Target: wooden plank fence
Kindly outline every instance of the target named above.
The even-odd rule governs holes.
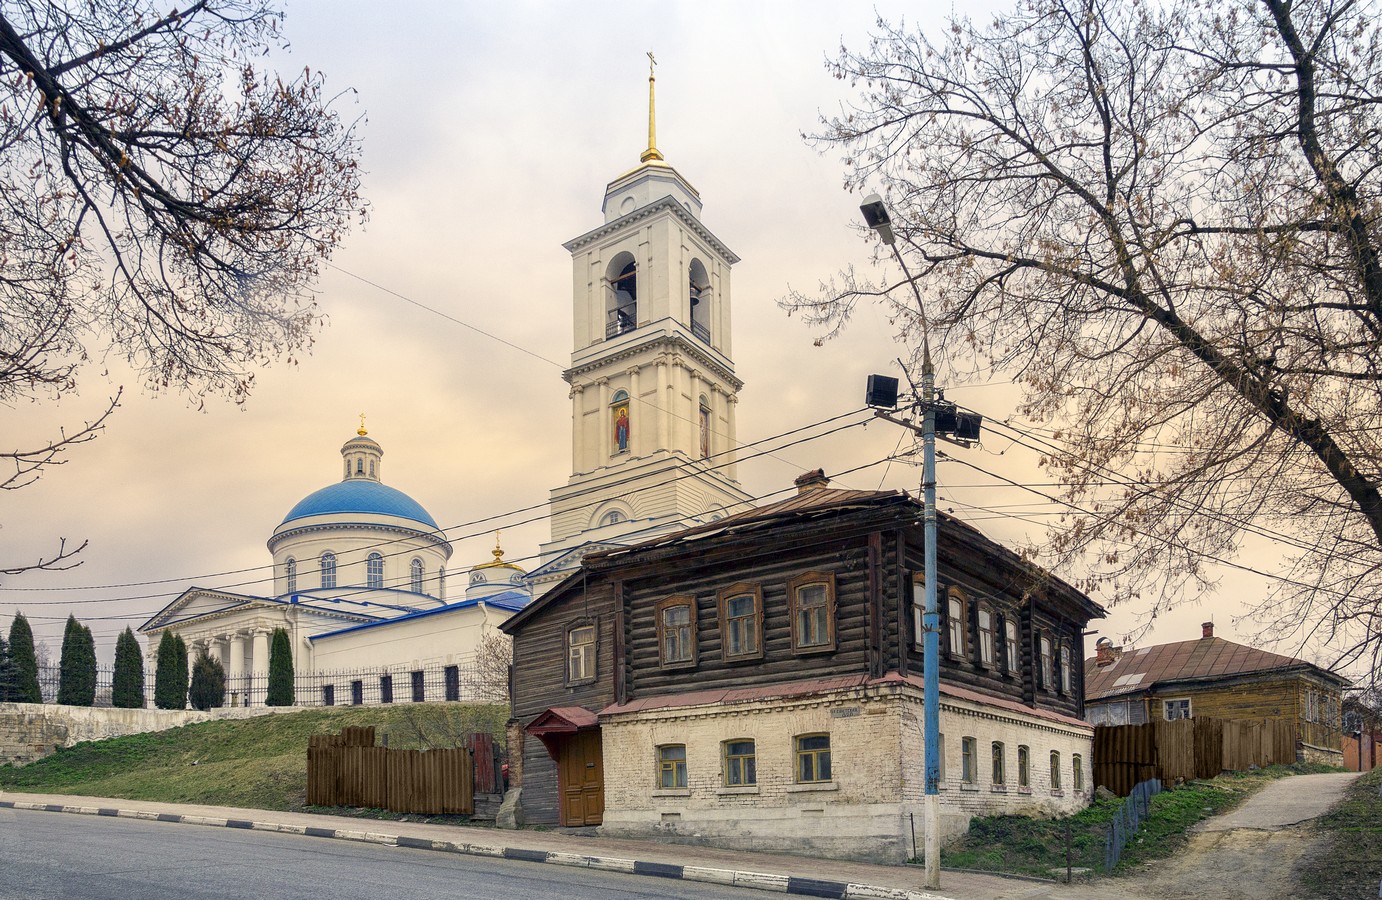
[[[464,747],[426,750],[399,750],[374,746],[374,727],[350,727],[335,735],[314,735],[309,740],[307,802],[312,805],[370,807],[404,813],[472,815],[474,811],[474,783],[471,751]]]
[[[1275,764],[1288,764],[1296,762],[1296,731],[1292,724],[1279,720],[1223,720],[1208,717],[1173,721],[1156,721],[1139,725],[1097,726],[1094,733],[1094,784],[1108,788],[1119,796],[1127,796],[1136,784],[1153,778],[1171,786],[1179,781],[1213,777],[1224,771],[1238,771]]]

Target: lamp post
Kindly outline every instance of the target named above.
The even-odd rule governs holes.
[[[923,441],[924,549],[923,679],[924,797],[924,854],[925,888],[939,888],[939,804],[938,785],[940,774],[939,745],[939,617],[937,599],[937,540],[934,372],[929,347],[929,329],[920,292],[895,244],[895,237],[885,205],[878,194],[870,194],[860,208],[868,225],[892,251],[915,295],[922,326],[922,365],[921,400],[924,416],[921,434]]]

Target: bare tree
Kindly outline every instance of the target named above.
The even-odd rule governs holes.
[[[475,688],[477,697],[482,701],[509,704],[509,681],[512,662],[512,642],[508,635],[492,631],[483,636],[478,646],[475,659]]]
[[[147,0],[14,0],[0,14],[0,403],[52,398],[74,391],[82,362],[115,355],[137,368],[150,391],[184,391],[197,400],[218,393],[241,403],[253,385],[254,369],[304,350],[320,320],[311,291],[322,263],[366,207],[360,197],[355,129],[333,111],[320,74],[306,70],[290,80],[259,70],[264,54],[279,43],[280,16],[262,0],[199,0],[180,10]],[[94,422],[29,449],[2,454],[15,470],[0,486],[20,487],[69,449],[94,437],[118,403],[118,393]]]
[[[842,51],[829,69],[858,87],[858,99],[826,122],[816,141],[846,154],[848,188],[881,190],[925,296],[933,348],[945,348],[953,377],[1009,372],[1025,390],[1019,416],[1043,431],[1044,465],[1059,478],[1070,511],[1038,549],[1054,564],[1083,572],[1082,585],[1114,604],[1140,598],[1149,617],[1213,584],[1204,560],[1226,556],[1255,534],[1281,548],[1262,566],[1280,577],[1263,608],[1272,638],[1325,641],[1345,660],[1382,661],[1382,368],[1382,237],[1379,233],[1382,61],[1376,5],[1345,0],[1124,3],[1101,0],[1027,0],[982,28],[958,19],[936,40],[881,20],[866,52]],[[850,270],[812,294],[792,292],[780,303],[834,332],[862,300],[881,299],[905,338],[915,340],[921,323],[905,284],[872,284]]]

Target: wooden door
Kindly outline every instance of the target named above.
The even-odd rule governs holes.
[[[600,730],[594,729],[575,733],[564,739],[559,762],[561,801],[561,824],[565,826],[598,825],[602,823],[604,802],[603,791],[603,771]]]

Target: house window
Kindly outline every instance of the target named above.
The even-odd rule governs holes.
[[[448,701],[460,701],[460,690],[459,667],[455,665],[450,665],[445,667],[443,671],[444,679],[445,699]]]
[[[1018,630],[1017,623],[1010,619],[1005,619],[1004,627],[1005,639],[1005,660],[1006,672],[1011,675],[1018,674],[1020,667],[1020,646],[1018,640]]]
[[[955,588],[951,588],[948,593],[948,623],[949,653],[954,657],[963,657],[966,653],[967,646],[966,635],[966,601],[964,593]]]
[[[661,601],[656,608],[660,661],[663,667],[695,665],[696,656],[695,598],[688,596],[676,596]]]
[[[1164,701],[1164,716],[1167,721],[1172,721],[1192,718],[1191,701],[1189,698],[1180,698],[1178,699],[1169,699]]]
[[[800,735],[795,740],[796,770],[796,782],[801,783],[823,783],[832,781],[830,739],[829,734]]]
[[[286,589],[288,593],[293,593],[297,591],[297,561],[291,557],[286,560],[285,566],[286,570]]]
[[[1072,787],[1075,792],[1083,792],[1084,788],[1084,775],[1083,771],[1082,758],[1079,754],[1072,755]]]
[[[351,683],[351,701],[352,705],[363,705],[363,680],[353,680]]]
[[[417,558],[413,558],[410,564],[410,584],[412,592],[420,594],[423,593],[424,571],[424,566],[422,561]]]
[[[335,553],[327,552],[321,555],[320,560],[320,565],[321,587],[324,589],[334,589],[337,585],[337,576],[336,569],[337,565]]]
[[[665,745],[657,748],[658,762],[658,785],[660,789],[682,789],[687,788],[686,745]]]
[[[966,784],[975,784],[977,777],[977,740],[972,737],[962,737],[961,781]]]
[[[1043,632],[1040,638],[1040,657],[1042,688],[1047,691],[1054,690],[1052,643],[1049,634]]]
[[[732,740],[722,743],[724,782],[724,786],[731,787],[756,785],[756,749],[754,740]]]
[[[720,619],[724,659],[729,660],[756,658],[762,656],[762,597],[761,588],[756,585],[738,584],[719,593]]]
[[[393,701],[393,684],[391,675],[384,675],[380,677],[380,702],[386,704],[391,704]]]
[[[593,680],[596,672],[596,630],[594,624],[584,624],[570,628],[567,633],[568,660],[567,679],[568,684],[578,683]]]
[[[419,703],[425,701],[425,685],[424,672],[420,670],[411,671],[411,692],[412,702]]]
[[[992,762],[992,784],[996,786],[1005,786],[1005,751],[1003,743],[999,742],[993,742],[991,750]]]
[[[335,706],[334,691],[334,685],[322,685],[321,692],[323,706]]]
[[[826,651],[835,649],[835,594],[834,575],[826,573],[809,573],[789,581],[789,595],[791,606],[793,649],[799,652]]]
[[[382,589],[384,585],[384,566],[382,554],[376,553],[370,553],[367,559],[367,587],[371,589]]]
[[[1063,643],[1060,649],[1060,679],[1061,691],[1064,695],[1069,696],[1073,694],[1072,685],[1072,676],[1071,653],[1070,648],[1067,644]]]
[[[1019,745],[1018,750],[1018,784],[1020,788],[1030,788],[1030,751],[1028,746],[1024,745]]]
[[[1061,777],[1060,754],[1057,750],[1050,753],[1050,791],[1061,791]]]
[[[912,580],[912,610],[914,633],[914,647],[919,650],[924,650],[925,636],[925,579],[923,574],[914,574]]]
[[[995,641],[994,618],[992,610],[982,603],[978,608],[977,620],[980,656],[980,664],[986,668],[993,668],[995,660]]]

